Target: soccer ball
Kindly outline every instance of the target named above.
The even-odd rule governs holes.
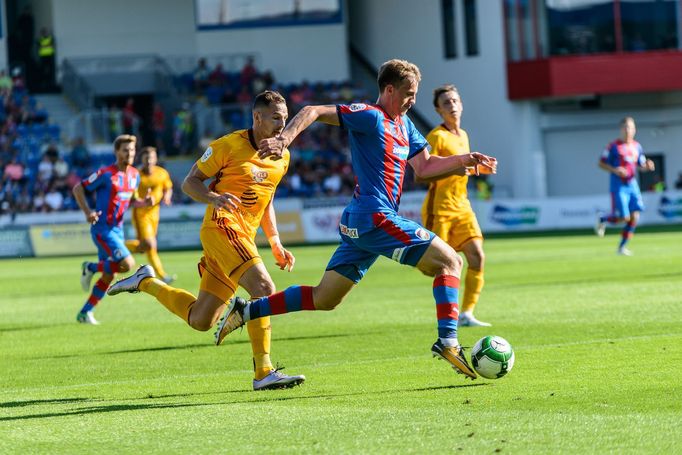
[[[492,379],[500,378],[507,374],[513,367],[515,358],[513,350],[510,344],[503,338],[496,336],[486,336],[478,341],[474,346],[472,350],[471,357],[473,367],[479,375],[485,378]]]

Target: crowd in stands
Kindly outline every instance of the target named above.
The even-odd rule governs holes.
[[[12,77],[0,70],[0,215],[8,213],[47,212],[78,209],[71,192],[74,185],[101,166],[111,164],[113,157],[108,154],[90,153],[83,139],[77,138],[70,144],[61,143],[59,127],[48,124],[48,113],[28,92],[20,72],[13,72]],[[349,82],[303,82],[296,84],[279,84],[270,71],[259,71],[251,58],[239,72],[225,72],[220,64],[210,69],[205,59],[200,59],[192,74],[179,77],[178,84],[184,84],[186,103],[171,116],[170,147],[164,145],[165,114],[158,103],[154,105],[151,121],[156,145],[162,152],[168,148],[179,150],[184,154],[193,156],[200,151],[200,141],[196,134],[192,105],[201,102],[219,107],[226,133],[233,129],[245,128],[251,125],[250,108],[254,95],[266,89],[278,90],[287,100],[291,119],[303,105],[368,102],[367,94]],[[317,123],[302,133],[290,146],[291,156],[289,171],[278,188],[277,197],[317,197],[334,196],[351,197],[355,185],[347,134],[340,128]],[[130,99],[122,110],[120,125],[112,130],[112,134],[132,130],[132,123],[125,120],[134,117],[134,107]],[[405,190],[416,187],[412,177],[408,174],[405,179]],[[180,192],[176,192],[179,203],[191,201]],[[173,176],[178,182],[183,176]]]

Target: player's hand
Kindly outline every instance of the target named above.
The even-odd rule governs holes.
[[[483,174],[485,175],[496,174],[497,170],[497,162],[496,158],[482,154],[477,152],[472,152],[469,156],[470,163],[468,163],[468,167],[473,167],[474,175],[479,175]]]
[[[167,206],[173,205],[172,204],[172,198],[169,196],[164,196],[163,199],[163,203]]]
[[[273,255],[276,261],[276,265],[282,270],[286,270],[290,272],[293,270],[295,262],[295,258],[293,254],[284,248],[281,243],[277,242],[271,245]]]
[[[87,219],[88,223],[93,224],[93,225],[97,223],[102,213],[101,211],[90,211],[86,216],[86,221]]]
[[[224,193],[222,194],[217,194],[211,198],[211,204],[217,208],[227,210],[229,213],[238,208],[241,201],[239,198],[229,193]]]
[[[152,197],[152,192],[151,188],[149,188],[146,195],[144,201],[143,199],[144,206],[149,207],[154,206],[155,202],[153,195]]]
[[[647,159],[644,167],[647,171],[654,171],[655,169],[655,164],[651,159]]]
[[[628,172],[626,168],[624,167],[619,167],[621,166],[614,168],[614,174],[619,177],[622,178],[627,178],[628,176]]]
[[[271,157],[272,160],[277,160],[281,159],[284,149],[287,145],[285,139],[280,136],[264,139],[260,141],[259,146],[258,155],[261,160],[267,157]]]

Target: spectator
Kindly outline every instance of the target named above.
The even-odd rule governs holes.
[[[75,169],[78,174],[84,176],[89,170],[91,163],[91,157],[82,137],[79,137],[74,140],[73,147],[70,153],[70,158],[72,165]]]
[[[62,193],[56,189],[56,184],[52,183],[48,186],[48,190],[44,197],[45,205],[44,211],[52,212],[61,210],[64,202],[64,197]]]
[[[208,84],[216,86],[223,86],[226,82],[226,76],[223,70],[223,66],[219,62],[214,69],[208,76]]]
[[[246,87],[251,88],[251,83],[258,73],[258,72],[255,66],[254,59],[252,56],[249,56],[245,64],[240,73],[240,81],[241,85]]]
[[[38,180],[45,188],[49,181],[53,179],[54,173],[54,163],[56,160],[57,151],[51,148],[49,148],[43,155],[42,159],[38,165]]]
[[[5,167],[4,172],[4,176],[8,181],[18,183],[23,181],[25,177],[25,169],[24,165],[19,162],[16,153],[11,159],[11,160]]]
[[[133,98],[129,96],[122,111],[122,118],[123,130],[124,134],[135,134],[134,130],[136,125],[136,120],[137,116],[135,112],[134,105],[135,103]]]
[[[3,71],[0,71],[0,92],[3,93],[7,93],[11,91],[12,87],[12,80],[7,74],[5,70],[1,70]]]
[[[203,91],[208,85],[208,80],[210,72],[205,58],[201,57],[198,61],[198,66],[194,69],[193,74],[194,89],[197,94],[203,93]]]
[[[165,131],[165,113],[160,104],[157,101],[154,105],[152,116],[152,125],[154,133],[155,139],[155,144],[158,151],[162,157],[165,153],[164,135]]]
[[[682,173],[681,171],[678,175],[678,177],[675,183],[675,188],[679,190],[682,190]]]
[[[15,203],[15,210],[19,213],[26,213],[32,211],[33,204],[32,197],[30,193],[27,185],[25,185],[20,192],[16,198]]]
[[[35,212],[43,212],[47,211],[46,203],[45,198],[45,192],[43,188],[39,188],[36,195],[33,200],[33,208]]]
[[[44,91],[53,91],[55,87],[55,42],[54,37],[46,27],[42,27],[38,39],[38,47],[39,67],[41,71],[40,79],[42,83],[42,87]]]

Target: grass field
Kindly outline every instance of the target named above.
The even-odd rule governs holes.
[[[85,298],[78,284],[81,257],[0,261],[0,453],[484,453],[679,453],[682,442],[682,233],[638,233],[631,244],[636,257],[615,256],[617,235],[494,239],[487,241],[487,282],[477,315],[495,326],[491,328],[461,329],[460,340],[471,347],[482,335],[497,334],[509,340],[517,352],[514,370],[504,379],[467,381],[430,355],[429,349],[435,338],[435,315],[430,278],[381,258],[345,303],[332,313],[303,312],[273,319],[273,359],[286,365],[288,372],[306,374],[305,385],[291,390],[251,392],[251,356],[246,332],[232,334],[221,348],[212,345],[212,333],[194,332],[146,294],[107,297],[96,311],[101,327],[76,325],[75,316]],[[294,273],[272,272],[279,289],[294,283],[317,284],[333,246],[294,248],[298,263]],[[179,274],[178,285],[196,292],[196,252],[163,253],[166,268]]]

